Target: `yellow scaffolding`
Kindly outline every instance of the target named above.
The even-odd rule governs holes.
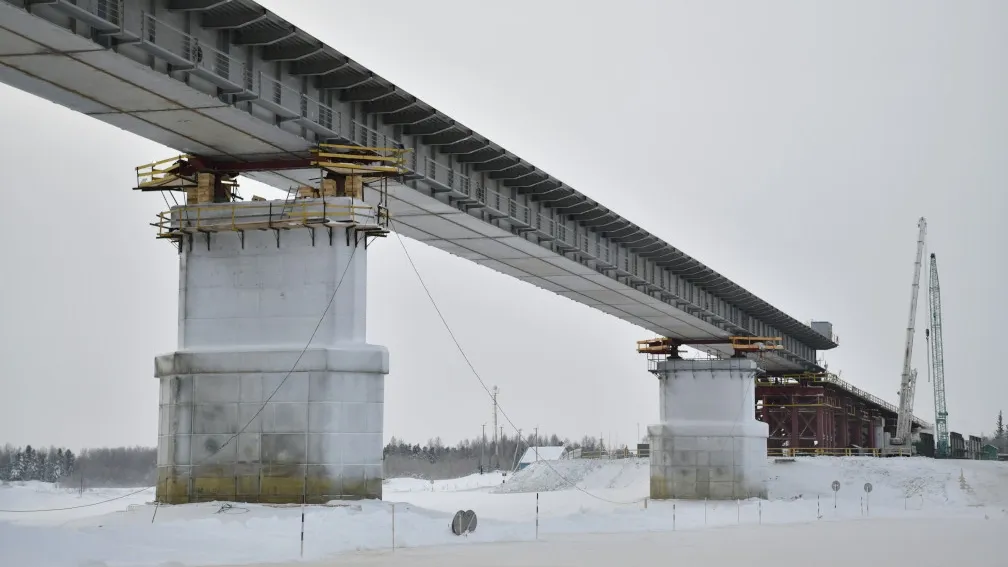
[[[653,355],[674,354],[680,346],[724,344],[730,345],[737,352],[761,352],[771,350],[783,350],[782,337],[744,336],[731,336],[724,339],[708,339],[692,341],[687,339],[683,340],[659,337],[637,341],[637,353]]]
[[[759,336],[755,337],[745,336],[731,336],[730,343],[733,349],[738,352],[759,352],[771,350],[783,350],[782,337]]]
[[[367,147],[350,145],[330,144],[319,144],[311,150],[313,166],[341,175],[361,175],[369,172],[372,177],[393,176],[407,173],[405,154],[413,150],[400,148],[384,147]]]
[[[882,453],[880,449],[874,448],[820,448],[816,447],[802,448],[795,448],[783,447],[781,448],[768,448],[767,453],[768,457],[788,458],[799,456],[860,456],[881,457]]]
[[[184,189],[197,186],[195,179],[184,177],[178,174],[180,162],[189,156],[179,155],[174,157],[168,158],[136,167],[137,184],[136,188],[140,190],[179,189]]]
[[[327,205],[309,201],[288,203],[284,205],[255,201],[247,203],[224,203],[182,206],[158,213],[155,222],[150,224],[158,229],[157,238],[178,240],[185,234],[220,232],[242,232],[248,230],[286,230],[294,228],[338,227],[343,228],[354,228],[359,231],[382,236],[388,232],[381,222],[387,223],[388,210],[376,210],[368,205]]]

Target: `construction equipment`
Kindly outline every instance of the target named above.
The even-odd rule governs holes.
[[[733,357],[744,357],[748,354],[760,357],[771,351],[783,350],[782,338],[778,336],[731,336],[726,338],[712,339],[678,339],[666,337],[659,337],[637,341],[637,352],[648,356],[649,371],[653,373],[657,372],[659,362],[669,359],[681,359],[684,351],[679,350],[685,346],[695,347],[703,345],[730,345]],[[706,352],[708,357],[721,357],[716,352]]]
[[[918,221],[919,232],[913,278],[910,310],[906,337],[897,419],[897,426],[895,436],[888,440],[891,447],[887,447],[885,454],[911,455],[911,436],[912,414],[917,374],[916,370],[911,367],[916,314],[922,261],[926,237],[926,219],[922,217]]]
[[[949,437],[944,379],[941,306],[940,301],[940,289],[936,257],[933,252],[930,256],[930,275],[929,294],[930,328],[929,339],[931,371],[934,379],[936,446],[935,457],[940,458],[945,458],[949,456]]]
[[[637,341],[637,352],[642,354],[665,355],[679,359],[680,347],[687,345],[730,345],[734,351],[735,356],[740,356],[744,353],[757,353],[765,351],[782,350],[783,346],[781,337],[732,336],[722,339],[674,339],[666,337],[659,337]]]
[[[196,155],[181,155],[136,167],[136,191],[185,192],[184,204],[172,196],[175,206],[160,214],[152,225],[158,228],[158,237],[180,244],[187,233],[191,247],[193,234],[204,234],[209,250],[211,233],[225,231],[238,233],[243,247],[245,230],[273,230],[279,247],[280,232],[296,227],[310,228],[313,246],[316,228],[325,229],[331,244],[334,228],[346,228],[346,239],[372,236],[383,237],[389,232],[389,180],[396,177],[401,182],[406,173],[405,154],[411,150],[395,147],[373,147],[321,143],[300,155],[267,157],[260,161],[228,161]],[[234,204],[242,199],[238,192],[238,175],[259,172],[290,172],[301,176],[291,179],[305,179],[305,173],[319,171],[319,176],[310,180],[318,184],[291,187],[282,203],[269,202],[261,197],[253,196],[254,203]],[[375,194],[372,205],[364,202],[365,187]]]

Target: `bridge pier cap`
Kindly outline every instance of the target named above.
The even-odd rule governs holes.
[[[386,348],[365,342],[367,248],[358,233],[366,227],[348,216],[374,217],[374,209],[350,198],[326,197],[322,216],[323,199],[299,200],[301,208],[319,208],[298,218],[285,200],[217,203],[199,206],[199,221],[190,220],[193,207],[177,207],[171,212],[172,230],[180,231],[178,350],[155,358],[155,375],[160,381],[157,500],[170,503],[222,500],[293,503],[381,497],[384,379],[390,365]],[[263,219],[262,209],[271,208],[280,215]],[[318,321],[334,293],[335,297],[320,325]]]
[[[745,358],[734,358],[719,360],[688,360],[671,358],[657,362],[654,372],[659,378],[660,423],[648,427],[650,446],[650,494],[652,499],[743,499],[753,497],[766,498],[767,448],[768,426],[754,417],[756,362]]]

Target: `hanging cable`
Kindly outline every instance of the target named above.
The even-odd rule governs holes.
[[[399,232],[393,228],[399,242],[415,274],[452,340],[471,371],[492,400],[492,393],[474,366],[456,338],[451,328],[448,324],[411,257]],[[538,461],[544,463],[548,468],[570,486],[587,495],[598,500],[617,505],[630,505],[642,502],[645,498],[628,501],[619,501],[608,499],[590,492],[569,479],[561,473],[547,461]],[[501,414],[517,434],[519,430],[504,410],[502,406],[498,401],[497,407]],[[525,442],[519,436],[518,444]],[[526,442],[525,447],[530,447]],[[390,218],[390,224],[394,224]]]

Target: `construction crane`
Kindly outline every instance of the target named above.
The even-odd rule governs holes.
[[[929,340],[931,372],[934,380],[936,443],[936,458],[944,458],[948,456],[949,440],[943,366],[942,324],[939,281],[936,257],[933,252],[930,256],[930,275],[929,296],[930,326]]]
[[[918,221],[919,232],[913,278],[911,301],[907,330],[902,371],[896,434],[891,440],[892,445],[905,447],[910,445],[912,417],[917,373],[911,366],[917,307],[921,268],[926,236],[926,219],[922,217]]]

